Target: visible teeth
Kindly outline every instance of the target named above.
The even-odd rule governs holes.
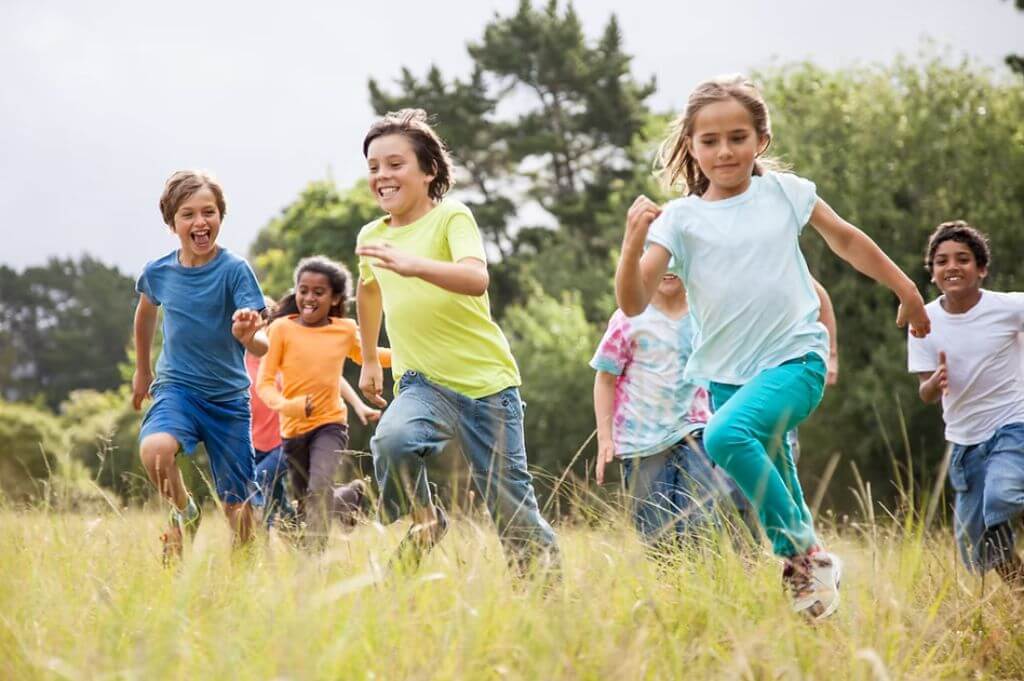
[[[382,196],[389,196],[394,193],[398,191],[398,187],[383,187],[379,189],[379,194]]]

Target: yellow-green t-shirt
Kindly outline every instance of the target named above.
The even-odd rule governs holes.
[[[481,398],[522,383],[520,375],[506,338],[491,317],[488,295],[472,296],[450,292],[416,277],[404,277],[376,266],[372,258],[360,258],[359,272],[362,282],[377,282],[382,296],[385,326],[391,343],[393,370],[396,379],[407,371],[416,371],[439,384],[475,399]],[[357,246],[385,243],[405,252],[439,261],[454,262],[470,257],[486,261],[482,240],[474,218],[466,205],[452,199],[444,199],[423,217],[404,227],[391,227],[386,217],[364,225],[357,238]]]

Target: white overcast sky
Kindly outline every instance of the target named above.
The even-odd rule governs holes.
[[[261,226],[292,200],[308,181],[330,175],[344,185],[362,175],[361,138],[372,118],[365,84],[370,76],[388,84],[404,65],[419,74],[434,62],[449,76],[466,74],[470,66],[464,43],[477,39],[490,16],[515,10],[516,0],[457,0],[365,2],[338,0],[227,3],[214,1],[0,0],[0,262],[18,268],[44,262],[49,256],[90,254],[134,274],[147,260],[172,250],[177,242],[162,226],[156,206],[164,179],[177,167],[212,168],[225,186],[230,208],[220,243],[244,253]],[[965,55],[1006,74],[1002,59],[1009,52],[1024,52],[1024,15],[1005,0],[786,0],[766,1],[578,0],[575,5],[591,36],[596,36],[612,11],[617,12],[637,76],[657,75],[659,89],[652,103],[658,109],[677,108],[692,87],[704,77],[806,59],[827,67],[890,61],[897,53],[917,53],[925,38],[932,38],[958,58]]]

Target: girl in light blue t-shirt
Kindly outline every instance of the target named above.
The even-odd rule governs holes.
[[[742,76],[708,81],[696,88],[660,152],[665,184],[681,189],[684,196],[661,207],[640,195],[629,210],[616,283],[617,302],[627,316],[642,313],[672,258],[689,294],[691,313],[698,329],[685,377],[709,387],[715,412],[704,431],[708,454],[734,479],[756,510],[774,551],[785,560],[783,579],[793,597],[795,609],[816,619],[831,615],[839,603],[840,560],[825,551],[815,533],[785,434],[809,416],[822,397],[829,351],[828,335],[818,319],[819,301],[797,239],[809,222],[837,255],[895,292],[901,301],[897,324],[909,323],[912,335],[925,336],[930,325],[918,288],[862,231],[845,221],[817,196],[814,183],[794,175],[770,171],[761,157],[772,141],[767,107],[757,88]]]

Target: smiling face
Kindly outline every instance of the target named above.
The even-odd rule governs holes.
[[[680,279],[677,275],[670,273],[664,274],[659,282],[657,289],[658,294],[667,298],[672,298],[680,294],[683,290],[683,285]]]
[[[939,244],[932,259],[932,281],[944,294],[953,296],[976,293],[980,289],[982,281],[987,274],[987,268],[978,266],[975,254],[967,244],[950,239]]]
[[[769,140],[757,134],[751,114],[740,102],[732,98],[707,104],[696,113],[689,142],[691,151],[701,170],[711,183],[705,197],[711,200],[725,198],[740,194],[748,187],[756,158],[767,146]]]
[[[210,261],[216,254],[216,242],[221,223],[221,215],[214,193],[207,187],[201,187],[179,205],[174,214],[174,223],[172,229],[181,243],[180,261],[187,266],[198,266]]]
[[[428,191],[434,175],[423,171],[420,166],[413,145],[404,134],[391,134],[375,138],[367,147],[368,180],[371,191],[381,208],[392,216],[392,224],[407,224],[430,210],[434,206]]]
[[[299,274],[295,289],[295,298],[301,323],[308,326],[318,326],[325,323],[332,307],[339,304],[341,299],[341,293],[335,293],[331,286],[330,280],[327,275],[317,272],[306,270]]]

